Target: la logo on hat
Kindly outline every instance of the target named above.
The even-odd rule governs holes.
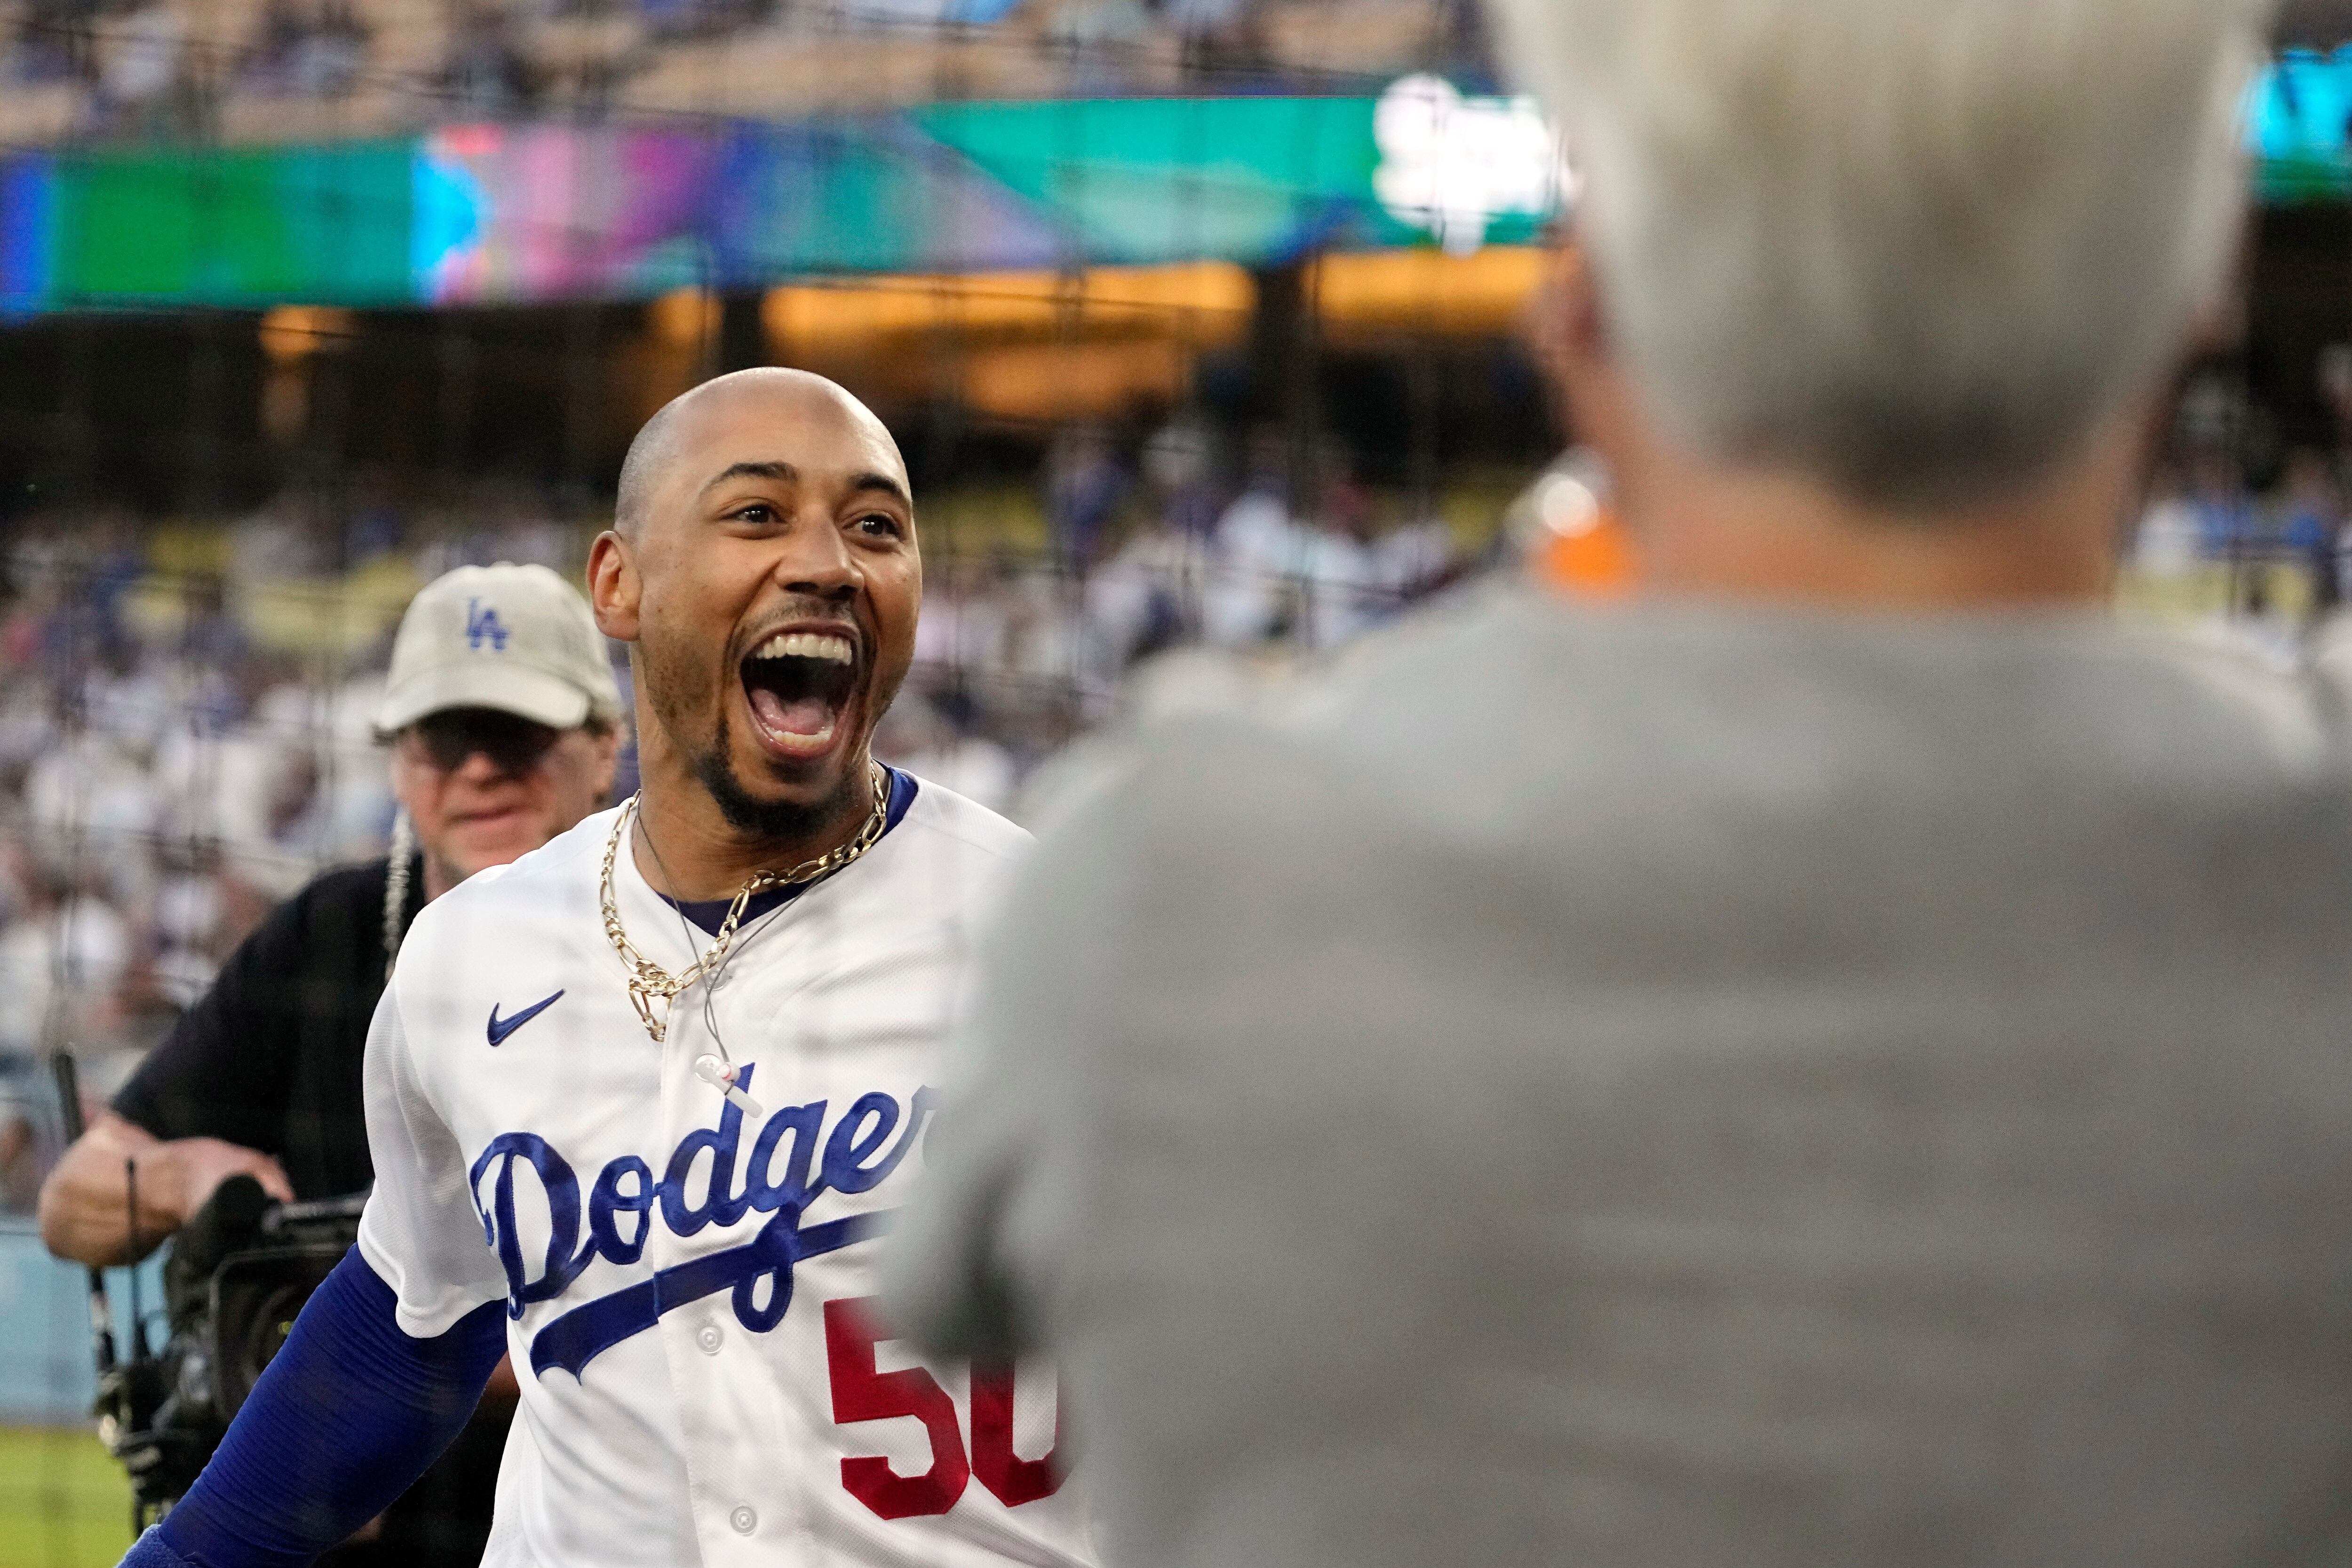
[[[478,653],[487,642],[493,652],[503,653],[506,649],[509,632],[500,621],[495,606],[484,607],[478,599],[468,599],[467,634],[468,647]]]
[[[461,567],[429,584],[412,600],[394,642],[385,695],[375,715],[375,729],[385,737],[433,713],[461,706],[499,710],[557,729],[572,728],[592,720],[617,724],[622,710],[605,643],[582,594],[544,566],[501,564]]]

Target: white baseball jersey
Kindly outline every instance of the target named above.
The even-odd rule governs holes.
[[[365,1103],[377,1181],[359,1232],[363,1258],[394,1292],[405,1333],[436,1336],[482,1303],[503,1300],[521,1399],[500,1474],[486,1568],[790,1564],[923,1568],[1083,1564],[1092,1558],[1079,1496],[1059,1479],[1059,1396],[1050,1368],[930,1365],[880,1334],[871,1307],[876,1236],[918,1172],[935,1094],[929,1075],[970,916],[1025,833],[951,791],[921,783],[904,816],[863,858],[743,929],[717,981],[680,997],[658,1045],[636,1016],[599,915],[599,872],[615,814],[603,812],[509,866],[481,873],[425,909],[404,943],[367,1042]],[[615,866],[617,906],[632,943],[673,973],[687,967],[710,940],[651,890],[625,845]],[[761,1114],[748,1115],[694,1071],[715,1030]]]

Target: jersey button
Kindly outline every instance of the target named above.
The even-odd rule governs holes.
[[[706,1322],[696,1331],[695,1339],[698,1347],[704,1354],[716,1355],[720,1348],[723,1338],[722,1330],[715,1323]]]
[[[740,1534],[749,1536],[755,1530],[758,1521],[756,1512],[750,1506],[739,1505],[730,1513],[729,1521],[732,1529]]]

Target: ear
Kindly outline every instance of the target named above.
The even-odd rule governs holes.
[[[617,532],[609,529],[600,534],[593,544],[586,570],[591,603],[598,628],[608,639],[632,643],[638,639],[642,583],[629,543]]]
[[[1597,452],[1608,468],[1621,500],[1634,486],[1650,450],[1652,434],[1640,400],[1626,373],[1609,327],[1604,279],[1599,277],[1588,254],[1571,237],[1565,245],[1535,307],[1534,342],[1538,362],[1559,397],[1569,443]]]
[[[1599,281],[1580,243],[1571,235],[1563,240],[1531,307],[1530,336],[1538,366],[1551,384],[1572,427],[1567,434],[1572,438],[1583,438],[1582,411],[1578,405],[1598,382],[1613,372],[1614,354]]]

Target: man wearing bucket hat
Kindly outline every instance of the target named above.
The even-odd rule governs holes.
[[[277,1200],[307,1201],[355,1194],[373,1181],[361,1093],[365,1033],[394,953],[420,907],[480,870],[515,861],[601,807],[614,782],[622,706],[602,638],[581,595],[544,566],[461,567],[425,587],[411,603],[399,627],[375,729],[390,744],[392,785],[400,808],[390,857],[324,873],[277,909],[226,961],[216,981],[54,1169],[39,1197],[41,1236],[55,1255],[98,1267],[143,1256],[187,1222],[230,1177],[249,1176]],[[419,1521],[432,1539],[402,1539],[404,1503],[386,1517],[383,1550],[404,1563],[472,1562],[488,1522],[488,1487],[475,1477],[478,1518]],[[125,1164],[136,1168],[137,1214],[130,1211]]]

